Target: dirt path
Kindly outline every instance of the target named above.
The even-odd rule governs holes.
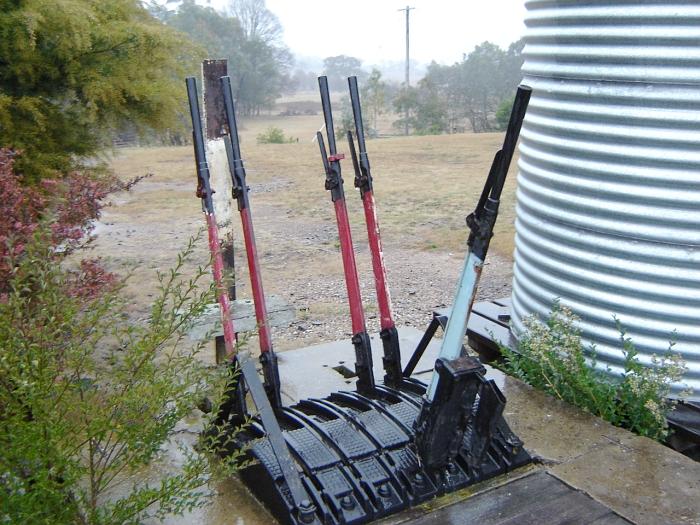
[[[261,248],[261,262],[267,292],[281,296],[297,310],[297,320],[288,327],[279,327],[274,330],[276,347],[286,349],[351,336],[349,314],[336,228],[331,205],[328,201],[325,220],[296,215],[292,210],[257,203],[254,210],[258,243]],[[464,253],[412,248],[415,240],[408,235],[385,236],[384,252],[392,300],[397,324],[425,328],[430,321],[432,309],[450,305],[463,262]],[[368,330],[379,331],[374,280],[364,223],[356,219],[353,223],[353,239]],[[481,298],[497,298],[509,295],[512,270],[510,261],[497,255],[488,258],[480,293]],[[241,268],[238,281],[242,293],[248,295],[248,274]],[[243,251],[239,247],[239,260],[243,262]],[[250,189],[255,193],[257,188],[253,184]]]

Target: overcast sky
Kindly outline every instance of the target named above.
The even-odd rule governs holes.
[[[284,41],[295,54],[304,57],[325,57],[343,54],[361,58],[365,64],[404,60],[405,53],[405,13],[397,11],[407,5],[406,0],[267,0],[267,6],[279,19],[284,29]],[[496,0],[476,2],[468,0],[411,0],[408,5],[416,8],[410,12],[411,58],[423,63],[433,60],[446,64],[455,62],[481,42],[488,40],[504,47],[521,37],[524,29],[524,0]],[[219,9],[227,5],[229,0],[211,0],[210,6]]]

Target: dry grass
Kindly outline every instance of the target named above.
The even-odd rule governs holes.
[[[380,221],[387,242],[395,241],[429,250],[460,250],[466,238],[465,216],[473,209],[486,177],[495,151],[501,146],[502,134],[492,133],[390,138],[371,140],[368,144]],[[257,199],[289,209],[295,215],[332,218],[328,195],[323,186],[323,176],[317,143],[310,141],[322,121],[320,116],[301,116],[297,117],[264,117],[244,121],[241,136],[250,185],[283,181],[290,183],[276,191],[255,195]],[[192,195],[194,184],[194,165],[190,148],[139,148],[122,150],[112,165],[118,175],[126,177],[145,172],[154,173],[148,193],[122,207],[124,212],[145,217],[167,213],[197,213],[199,205]],[[503,201],[492,247],[501,255],[510,257],[513,250],[515,171],[514,160],[503,196]],[[301,142],[290,144],[257,144],[254,137],[270,125],[280,127],[286,134],[299,137]],[[347,201],[353,220],[362,221],[360,202],[352,185],[352,164],[347,160],[343,165]],[[181,183],[160,192],[156,182]],[[338,141],[339,151],[348,151],[345,142]]]
[[[385,246],[463,254],[467,235],[465,217],[474,207],[482,188],[494,154],[501,144],[502,134],[461,134],[455,135],[386,138],[368,141],[368,147],[373,173],[380,225]],[[263,264],[283,282],[287,274],[299,277],[337,274],[341,268],[339,258],[324,255],[318,250],[338,248],[334,234],[301,247],[285,233],[290,228],[300,229],[324,227],[334,229],[334,217],[329,195],[323,184],[324,179],[318,147],[311,139],[322,123],[322,115],[290,117],[263,117],[242,121],[241,142],[247,169]],[[120,150],[111,165],[120,177],[126,178],[145,173],[154,174],[129,193],[114,196],[116,206],[109,209],[105,217],[106,226],[97,242],[96,254],[107,257],[114,269],[133,266],[145,269],[168,268],[186,241],[202,224],[200,202],[194,197],[195,177],[191,146],[174,148],[136,148]],[[515,170],[513,166],[506,188],[492,248],[500,255],[511,257],[513,249]],[[348,207],[357,242],[362,240],[364,227],[361,202],[353,184],[352,164],[348,160],[342,163]],[[128,289],[136,305],[146,305],[155,292],[152,276],[138,272]],[[276,145],[256,144],[255,135],[272,125],[282,128],[286,134],[299,137],[299,143]],[[201,260],[205,258],[206,243],[200,244]],[[347,153],[347,144],[339,141],[339,151]],[[270,292],[276,293],[272,282]]]

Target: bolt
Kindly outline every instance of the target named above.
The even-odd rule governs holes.
[[[382,483],[378,488],[378,494],[383,497],[388,497],[391,493],[388,483]]]
[[[299,509],[299,517],[301,522],[309,524],[315,522],[315,506],[307,499],[305,499],[300,502]]]
[[[423,475],[419,472],[417,472],[414,477],[415,482],[419,485],[423,485],[425,481],[425,479]]]
[[[343,497],[342,497],[340,501],[340,504],[343,509],[348,510],[352,510],[355,506],[355,504],[353,500],[350,496],[351,495],[347,495]]]

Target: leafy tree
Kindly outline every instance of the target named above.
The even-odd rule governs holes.
[[[244,0],[236,1],[232,4],[231,11],[236,16],[231,16],[218,12],[211,8],[196,5],[193,0],[185,0],[176,12],[165,13],[163,18],[166,23],[189,35],[191,39],[201,45],[210,57],[225,58],[229,61],[234,97],[242,113],[249,115],[259,113],[262,108],[269,106],[276,100],[289,82],[288,72],[293,61],[292,56],[288,49],[278,42],[281,34],[281,27],[275,16],[264,7],[264,2],[257,0]]]
[[[231,0],[230,5],[230,11],[238,21],[245,35],[248,40],[259,40],[267,44],[280,44],[282,35],[283,29],[277,17],[272,12],[268,10],[265,4],[265,0]]]
[[[504,97],[505,86],[501,67],[505,57],[505,52],[497,46],[489,42],[484,42],[476,47],[459,66],[458,73],[460,80],[466,116],[471,124],[473,131],[478,132],[491,131],[492,127],[488,117],[495,112],[497,106]]]
[[[239,63],[241,59],[242,47],[245,40],[245,33],[238,19],[221,14],[212,8],[197,5],[194,0],[183,0],[176,12],[161,11],[159,16],[168,25],[187,35],[204,49],[209,57],[216,58],[228,58],[231,63]]]
[[[271,106],[281,93],[285,91],[290,81],[289,71],[293,63],[293,56],[282,40],[283,29],[277,17],[266,7],[265,0],[230,0],[230,10],[242,28],[246,41],[243,49],[244,69],[239,77],[239,97],[243,112],[249,114],[258,113],[262,107]]]
[[[382,114],[386,106],[387,92],[386,87],[386,83],[381,80],[382,75],[380,71],[375,68],[373,68],[362,89],[363,106],[366,108],[370,118],[370,128],[376,131],[377,127],[378,117]]]
[[[524,40],[522,39],[510,44],[506,53],[505,58],[502,64],[502,77],[506,86],[516,86],[521,82],[522,78],[521,68],[524,60],[522,54],[525,44]]]
[[[446,123],[446,132],[454,132],[462,128],[461,123],[464,116],[464,112],[463,101],[459,83],[457,68],[453,66],[445,66],[432,62],[428,67],[426,72],[425,79],[433,89],[436,97],[438,97]]]
[[[336,106],[336,111],[340,110],[340,118],[334,119],[335,127],[336,140],[339,140],[341,144],[346,142],[347,132],[351,131],[354,136],[356,132],[354,124],[354,119],[351,104],[348,97],[344,97],[340,99],[340,104]],[[371,135],[366,125],[365,126],[366,135]],[[365,120],[363,117],[363,125]]]
[[[415,132],[418,134],[439,134],[448,131],[448,122],[446,105],[439,95],[438,87],[428,79],[423,78],[419,83],[418,104],[415,114]]]
[[[360,59],[345,55],[339,55],[332,57],[328,57],[323,60],[323,74],[328,77],[328,81],[330,89],[337,90],[347,90],[347,85],[346,78],[350,76],[357,76],[359,81],[363,81],[366,77],[366,72],[361,68],[362,62]]]
[[[416,111],[421,108],[422,115],[415,114],[411,125],[416,131],[421,128],[426,132],[435,132],[439,130],[453,132],[463,128],[462,123],[466,119],[474,132],[492,131],[498,127],[497,111],[504,100],[510,100],[521,78],[520,69],[522,62],[521,52],[523,47],[522,40],[510,45],[507,52],[489,42],[485,42],[478,46],[460,62],[450,66],[444,66],[433,63],[428,66],[426,76],[418,84],[414,102]]]
[[[294,91],[318,91],[317,74],[311,71],[305,71],[301,69],[296,69],[293,74],[291,80],[291,84]]]
[[[498,127],[498,131],[505,131],[507,128],[512,110],[514,99],[510,98],[503,101],[499,106],[496,112],[496,120]]]
[[[394,106],[397,113],[405,115],[408,108],[408,120],[404,117],[394,122],[393,126],[399,129],[405,129],[406,122],[408,122],[409,130],[418,135],[439,134],[448,131],[448,123],[446,107],[437,87],[430,78],[424,77],[416,86],[403,91],[394,101]]]
[[[366,138],[371,138],[376,137],[376,131],[375,126],[369,124],[368,118],[368,114],[373,114],[377,106],[372,107],[372,104],[379,104],[383,99],[383,90],[384,84],[379,81],[381,77],[381,73],[375,69],[375,78],[371,86],[368,83],[360,84],[361,100],[363,107],[363,127]],[[347,136],[347,132],[350,131],[355,135],[356,131],[354,117],[351,102],[349,96],[342,96],[335,105],[336,111],[340,113],[340,118],[335,118],[335,134],[341,141],[345,141]],[[347,81],[342,84],[347,88]],[[369,113],[365,110],[369,109]]]
[[[284,90],[289,81],[288,71],[293,61],[293,57],[287,48],[271,46],[259,39],[249,40],[244,44],[242,53],[243,59],[235,69],[235,83],[237,87],[237,97],[243,113],[248,115],[259,114],[262,108],[271,106]]]
[[[489,42],[485,42],[475,48],[458,66],[458,74],[465,114],[475,132],[493,131],[494,127],[492,118],[502,101],[511,98],[521,78],[520,69],[522,65],[522,58],[521,54],[524,44],[521,40],[510,45],[508,51],[504,51],[496,45]]]
[[[48,2],[41,0],[0,0],[0,145],[23,152],[16,162],[18,170],[34,181],[60,171],[69,171],[79,159],[93,156],[109,144],[113,133],[127,124],[141,130],[162,129],[175,124],[178,111],[182,106],[182,88],[180,81],[195,49],[176,32],[158,22],[138,0],[55,0]]]
[[[403,130],[408,127],[409,131],[415,127],[415,120],[410,116],[412,112],[414,112],[418,104],[418,96],[417,89],[413,87],[401,89],[395,98],[394,97],[393,104],[395,113],[401,116],[399,119],[393,122],[393,126],[398,130]]]

